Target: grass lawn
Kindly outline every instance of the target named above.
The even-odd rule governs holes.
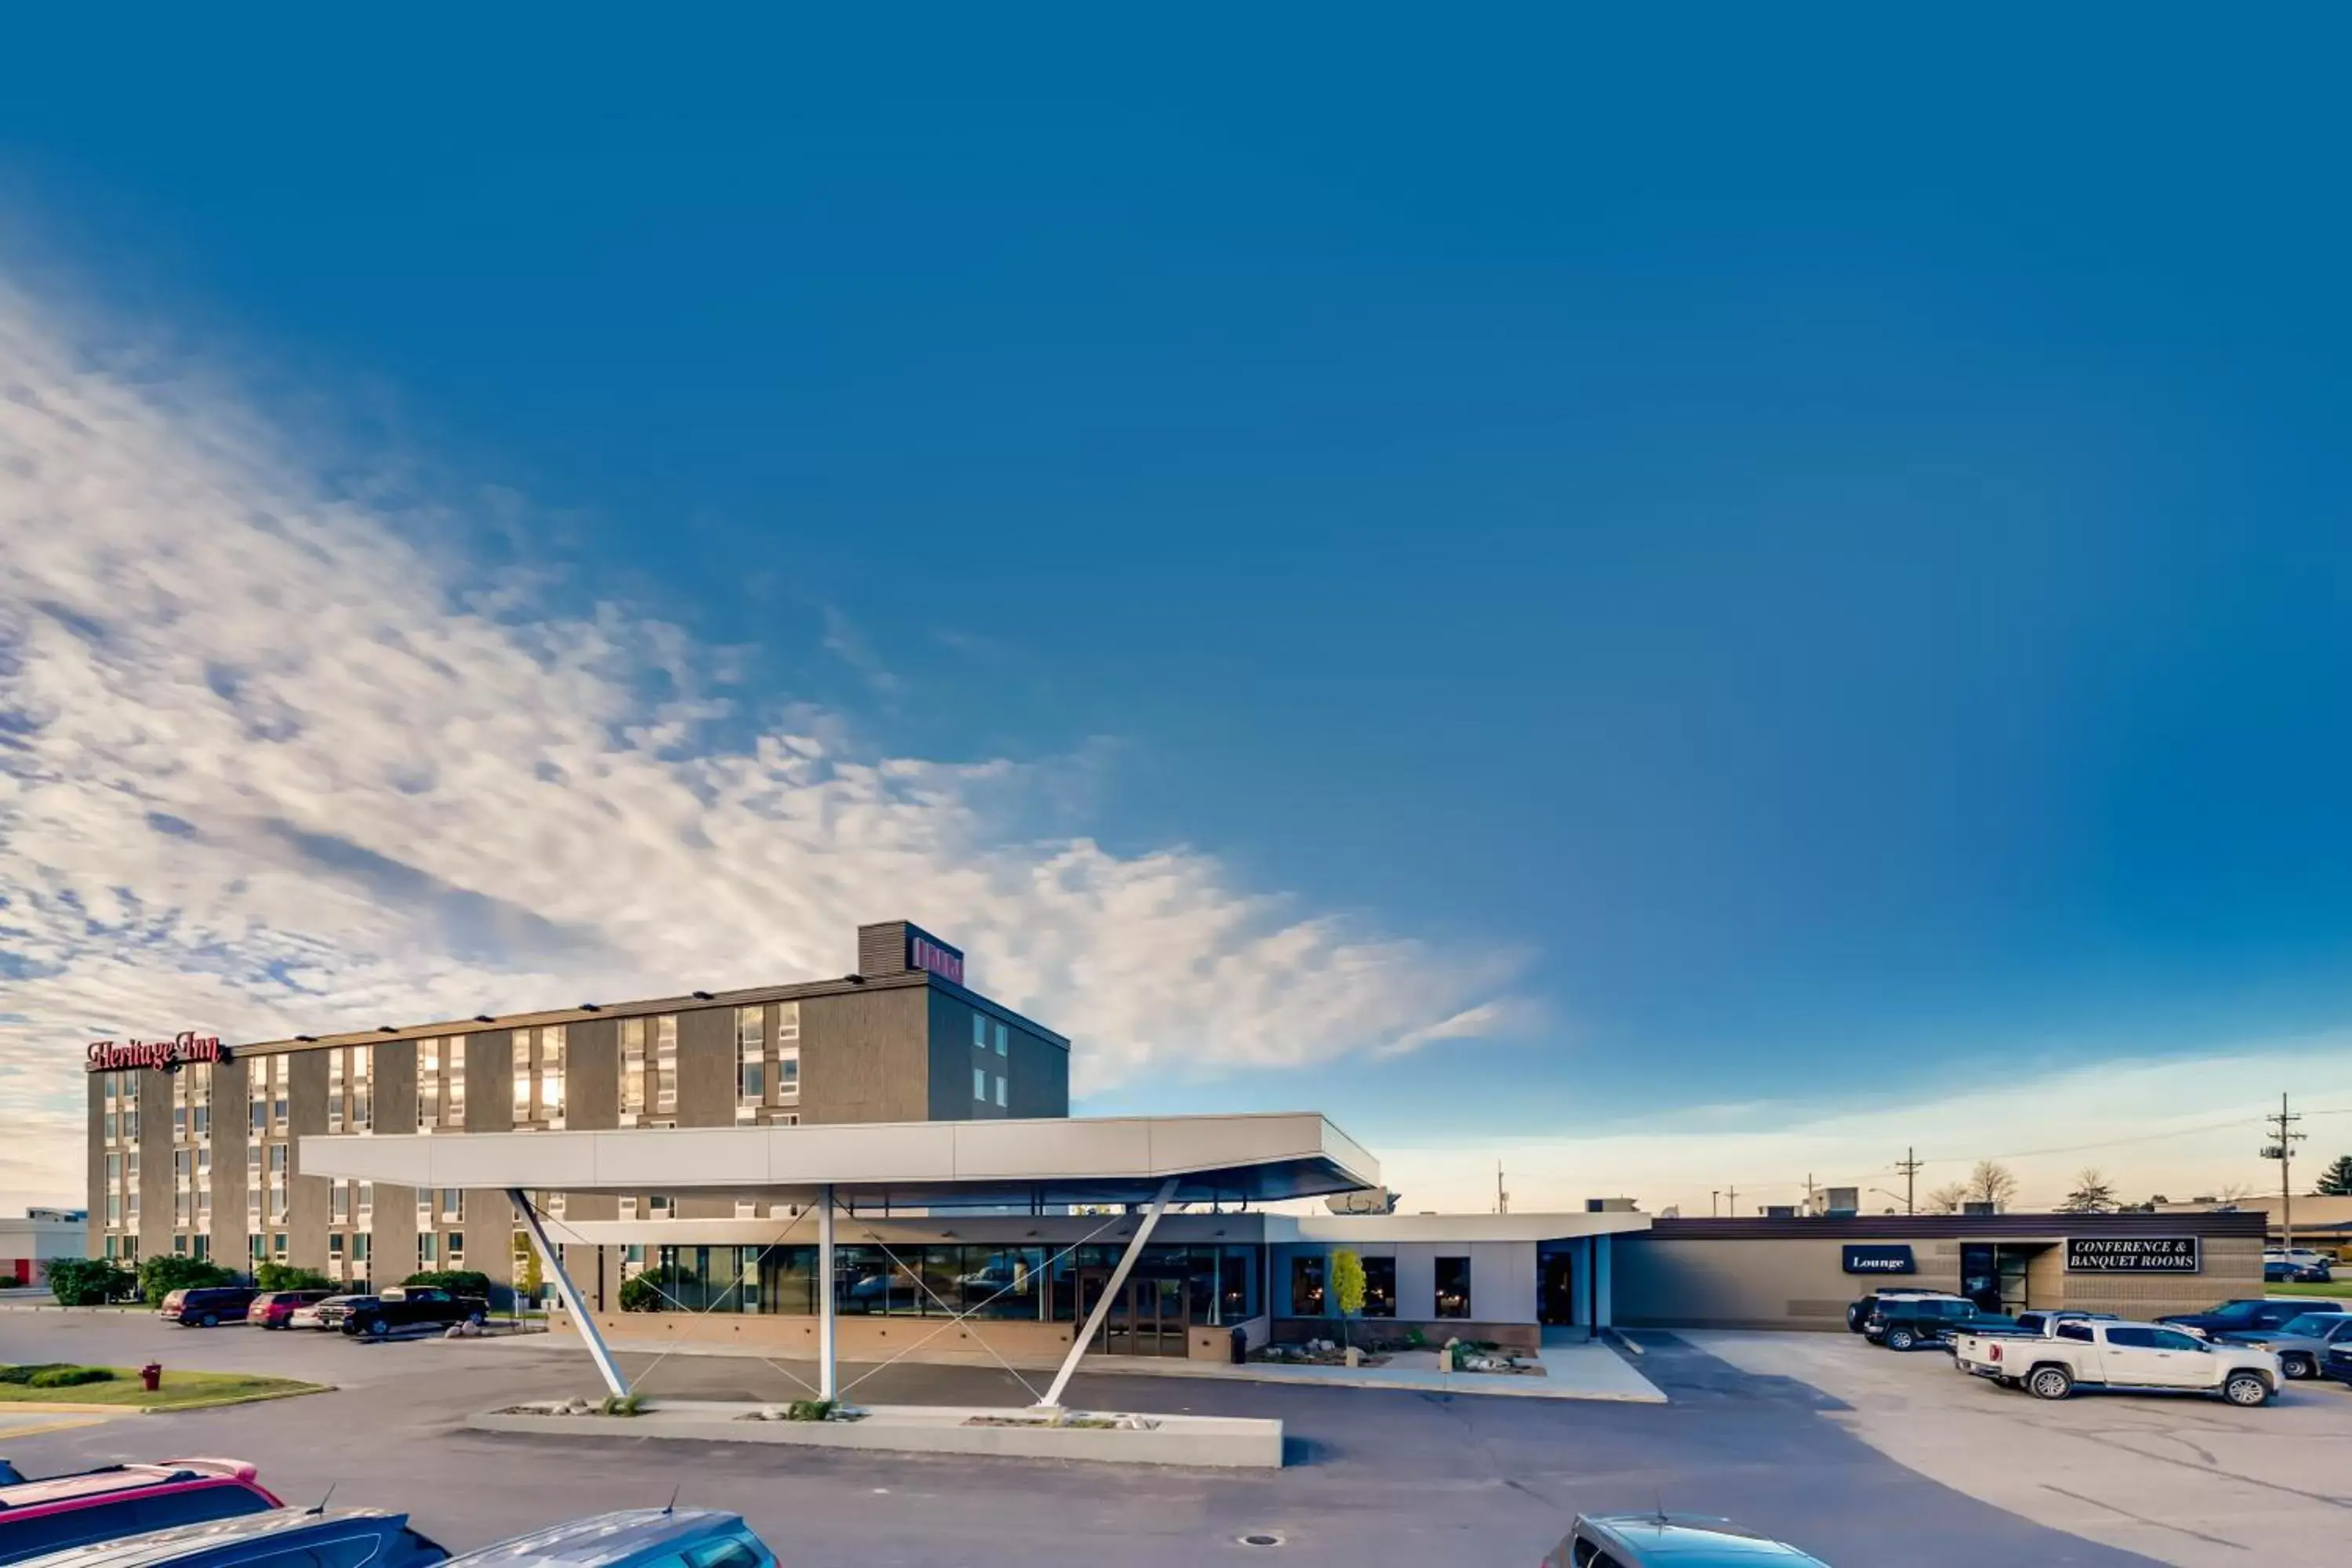
[[[0,1383],[0,1404],[63,1405],[97,1405],[152,1408],[234,1404],[325,1390],[326,1386],[287,1378],[228,1373],[190,1372],[166,1369],[156,1392],[144,1391],[136,1368],[112,1367],[110,1380],[57,1388],[37,1388],[18,1384]]]
[[[2283,1281],[2265,1285],[2265,1294],[2284,1296],[2305,1296],[2336,1298],[2352,1298],[2352,1279],[2324,1283]]]

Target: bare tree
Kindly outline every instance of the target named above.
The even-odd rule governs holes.
[[[2217,1195],[2222,1202],[2240,1203],[2252,1196],[2255,1191],[2251,1185],[2243,1183],[2233,1182],[2221,1185]]]
[[[1967,1201],[1991,1204],[1997,1211],[2007,1207],[2014,1198],[2019,1188],[2018,1178],[2007,1167],[1990,1160],[1978,1162],[1964,1184]]]
[[[2086,1168],[2077,1173],[2074,1189],[2057,1206],[2057,1212],[2071,1214],[2102,1214],[2115,1212],[2121,1206],[2112,1184],[2097,1168]]]
[[[1922,1212],[1932,1214],[1954,1214],[1958,1212],[1969,1194],[1967,1185],[1962,1183],[1951,1183],[1932,1190],[1922,1196],[1920,1205]]]

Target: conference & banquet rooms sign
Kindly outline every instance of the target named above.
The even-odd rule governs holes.
[[[2065,1268],[2068,1272],[2107,1273],[2142,1272],[2159,1273],[2196,1273],[2200,1271],[2199,1237],[2191,1237],[2069,1238],[2066,1243]]]

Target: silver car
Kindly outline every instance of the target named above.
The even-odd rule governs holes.
[[[2328,1347],[2336,1343],[2352,1343],[2352,1314],[2340,1311],[2312,1311],[2292,1318],[2273,1329],[2226,1332],[2214,1336],[2221,1341],[2271,1350],[2278,1357],[2282,1374],[2287,1379],[2305,1380],[2317,1377]]]
[[[1764,1568],[1768,1563],[1791,1568],[1827,1568],[1826,1564],[1797,1548],[1748,1531],[1717,1517],[1663,1512],[1633,1515],[1579,1516],[1569,1536],[1544,1560],[1544,1568]]]

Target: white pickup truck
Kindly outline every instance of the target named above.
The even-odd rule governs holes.
[[[2277,1356],[2259,1348],[2207,1340],[2183,1331],[2148,1323],[2072,1321],[2058,1322],[2049,1339],[1961,1333],[1955,1341],[1955,1362],[1963,1370],[2051,1400],[2066,1399],[2077,1387],[2195,1392],[2218,1394],[2237,1405],[2260,1406],[2269,1400],[2281,1384]]]

